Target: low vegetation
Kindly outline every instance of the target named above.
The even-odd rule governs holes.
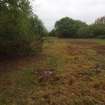
[[[101,38],[105,38],[105,17],[102,17],[96,20],[93,24],[89,25],[81,21],[72,19],[68,17],[63,18],[57,21],[53,30],[48,33],[45,27],[42,22],[37,15],[33,13],[29,0],[0,0],[0,105],[105,105],[105,56],[105,40]],[[49,35],[51,37],[46,37]]]
[[[105,77],[104,79],[105,73],[105,58],[104,60],[105,52],[105,40],[98,40],[90,39],[92,40],[72,39],[62,39],[48,38],[50,39],[45,39],[42,53],[40,56],[36,57],[28,57],[6,60],[1,60],[0,69],[1,70],[0,77],[0,105],[43,105],[41,104],[48,105],[104,105],[105,103]]]

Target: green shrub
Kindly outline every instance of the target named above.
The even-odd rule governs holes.
[[[0,54],[8,54],[6,55],[15,54],[23,55],[25,54],[39,51],[41,49],[42,43],[42,38],[45,33],[45,26],[44,28],[43,24],[35,14],[35,16],[31,15],[33,14],[28,0],[12,0],[8,1],[2,0],[0,3]]]

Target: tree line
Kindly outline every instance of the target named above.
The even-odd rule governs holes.
[[[47,31],[45,27],[42,22],[36,14],[33,14],[31,6],[29,1],[27,0],[0,0],[0,55],[5,54],[14,55],[12,54],[23,55],[32,54],[41,50],[43,40],[42,39],[44,35],[45,35]]]
[[[55,25],[54,29],[48,34],[46,27],[44,25],[37,15],[32,12],[32,8],[30,4],[29,0],[0,0],[0,55],[32,55],[40,51],[41,51],[43,43],[43,37],[47,36],[46,35],[59,37],[64,38],[105,38],[105,17],[98,18],[94,23],[95,24],[88,25],[85,23],[81,21],[72,19],[68,17],[65,17],[56,22]]]
[[[89,25],[84,22],[77,20],[71,19],[73,18],[65,17],[56,22],[55,25],[54,29],[49,33],[49,36],[54,36],[64,38],[105,38],[105,16],[104,16],[102,17],[101,17],[97,19],[96,20],[94,23]]]

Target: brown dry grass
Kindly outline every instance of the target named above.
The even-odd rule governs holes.
[[[8,60],[1,62],[0,66],[3,67],[3,70],[9,69],[10,71],[6,72],[2,72],[0,76],[0,105],[105,105],[105,60],[104,56],[105,54],[104,49],[105,51],[105,45],[103,44],[97,43],[97,41],[93,40],[76,40],[56,39],[48,39],[50,40],[46,40],[43,47],[43,51],[41,55],[37,57],[28,57],[9,60]]]

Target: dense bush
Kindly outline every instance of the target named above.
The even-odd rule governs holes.
[[[41,40],[44,33],[45,28],[44,27],[42,23],[38,18],[37,16],[33,16],[32,10],[31,9],[30,4],[28,0],[1,0],[0,3],[0,54],[19,54],[19,55],[28,54],[31,52],[39,50],[41,46],[39,48],[39,41],[41,43],[43,42],[38,40],[40,39]],[[34,44],[34,48],[33,46]]]
[[[92,27],[88,26],[84,27],[82,27],[78,29],[77,34],[77,38],[93,38],[94,36],[93,37],[93,32]]]
[[[91,25],[93,33],[93,36],[97,38],[105,38],[105,24],[94,24],[92,25]]]
[[[53,31],[52,29],[49,33],[49,36],[54,37],[56,37],[56,33],[54,28]]]

